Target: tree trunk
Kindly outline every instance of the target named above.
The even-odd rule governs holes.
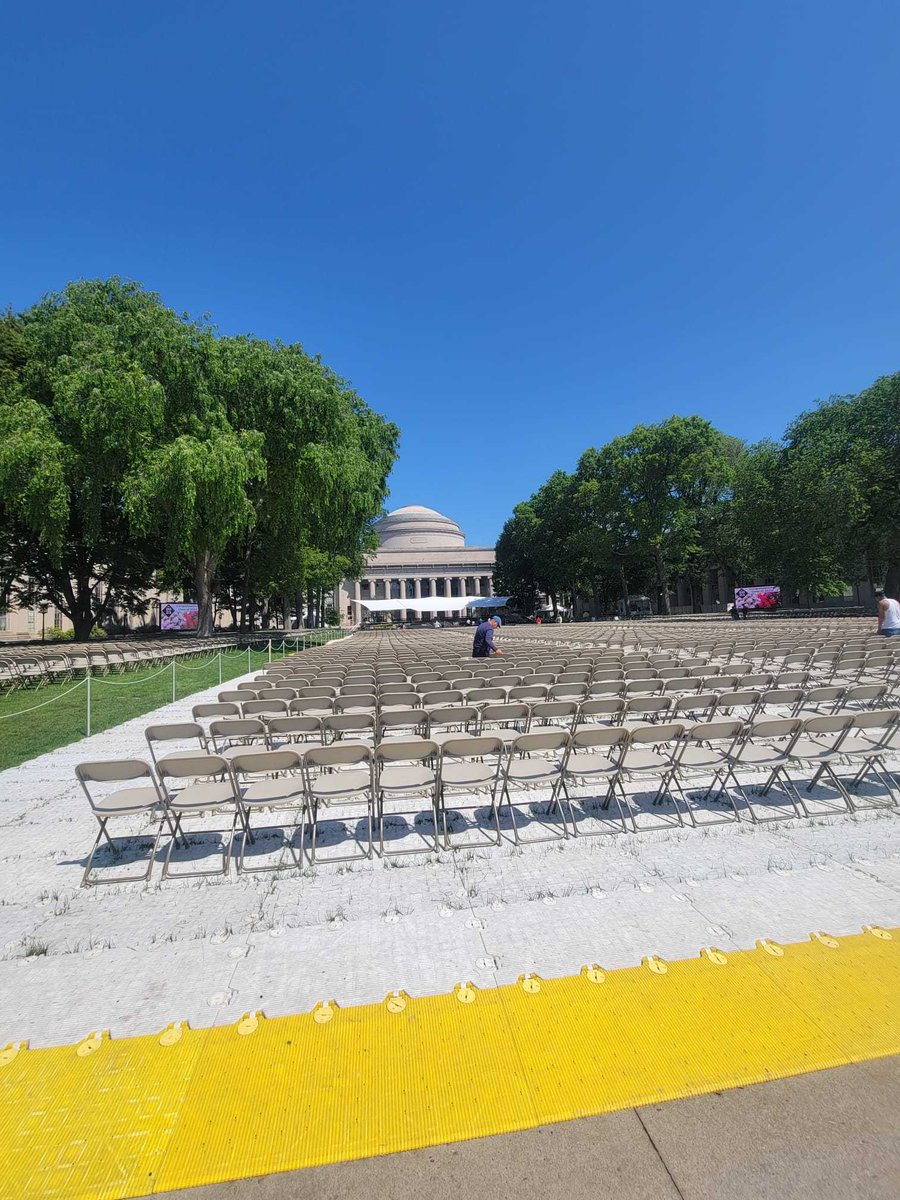
[[[886,595],[890,598],[895,599],[900,598],[900,562],[895,562],[888,565],[885,575],[885,579],[884,586]]]
[[[291,627],[291,613],[289,600],[286,594],[281,597],[282,621],[284,630],[289,631]]]
[[[196,561],[194,567],[194,577],[196,597],[199,608],[197,633],[202,637],[211,636],[214,629],[213,588],[217,566],[216,558],[207,550]]]
[[[668,577],[666,565],[661,554],[657,552],[654,556],[654,560],[661,603],[662,613],[667,616],[671,614],[671,609],[668,586]]]

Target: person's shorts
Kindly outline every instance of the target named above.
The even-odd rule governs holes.
[[[900,628],[891,628],[889,629],[883,629],[880,631],[882,636],[890,637],[900,635]]]

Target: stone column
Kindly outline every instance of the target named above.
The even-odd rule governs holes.
[[[400,599],[405,601],[407,598],[407,577],[400,577],[399,581],[400,589]],[[400,621],[406,622],[407,618],[407,610],[403,607],[400,611],[399,616]]]
[[[361,624],[363,610],[359,602],[361,598],[361,581],[355,580],[353,583],[353,598],[357,603],[351,604],[351,624]]]
[[[487,577],[487,590],[486,594],[489,598],[494,595],[493,584],[493,578],[491,573]]]

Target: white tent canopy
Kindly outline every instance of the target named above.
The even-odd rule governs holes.
[[[485,607],[484,601],[487,599],[490,606],[502,607],[505,602],[505,597],[494,597],[466,596],[454,597],[432,596],[434,597],[400,598],[379,600],[361,599],[352,603],[358,603],[363,607],[372,612],[400,611],[404,610],[416,612],[448,612],[461,610],[471,606]]]

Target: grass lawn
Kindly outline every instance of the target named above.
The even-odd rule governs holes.
[[[85,680],[80,678],[0,695],[0,769],[4,769],[84,737],[87,730],[87,689]],[[143,668],[125,673],[91,677],[91,733],[97,733],[173,701],[173,675],[171,663],[161,667]],[[175,663],[175,698],[180,699],[216,685],[219,679],[218,654]],[[222,650],[222,682],[261,668],[269,661],[268,649],[250,650],[242,649]],[[272,661],[284,657],[284,652],[273,648]],[[306,634],[307,647],[313,643],[314,634]],[[293,653],[289,642],[287,653]]]

